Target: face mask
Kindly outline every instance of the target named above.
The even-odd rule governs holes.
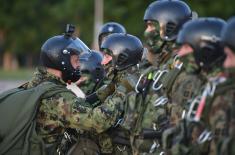
[[[156,53],[161,53],[161,50],[165,41],[162,40],[160,36],[160,27],[158,23],[154,23],[154,25],[156,28],[155,30],[151,31],[146,31],[145,30],[144,35],[146,42],[146,43],[149,48],[151,52]]]
[[[184,67],[186,72],[192,74],[192,73],[196,73],[200,71],[200,68],[197,64],[193,55],[193,53],[192,53],[185,55],[179,58],[182,63],[183,61],[183,65]]]

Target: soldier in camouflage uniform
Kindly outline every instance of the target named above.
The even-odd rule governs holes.
[[[144,19],[147,25],[147,30],[146,28],[145,34],[147,45],[149,49],[147,58],[153,65],[143,71],[135,88],[136,92],[132,92],[128,94],[124,117],[124,122],[122,126],[127,129],[131,131],[131,142],[134,154],[155,154],[159,153],[157,148],[158,148],[160,144],[161,134],[163,130],[167,127],[168,123],[166,108],[163,106],[156,106],[155,102],[158,98],[165,103],[165,99],[159,98],[159,94],[155,94],[162,86],[158,85],[159,80],[164,79],[160,77],[165,74],[170,70],[174,68],[172,64],[174,62],[173,56],[174,42],[176,38],[178,31],[184,22],[189,21],[192,17],[192,12],[186,3],[179,1],[155,1],[148,7],[145,13]]]
[[[104,58],[102,62],[106,72],[106,76],[102,81],[101,85],[103,84],[107,84],[114,83],[114,70],[112,63],[112,56],[107,53],[103,52],[103,50],[101,47],[102,44],[110,34],[119,33],[126,33],[126,31],[124,27],[120,24],[116,22],[108,22],[104,24],[101,29],[98,36],[98,43],[100,52],[103,54]],[[116,151],[114,150],[118,147],[118,143],[116,146],[115,141],[114,143],[112,139],[113,137],[113,130],[110,130],[110,131],[102,133],[97,136],[99,145],[101,150],[101,153],[104,154],[124,154],[118,150]],[[117,78],[117,77],[115,78],[116,80]],[[115,89],[112,90],[115,91]],[[111,136],[112,134],[112,138]]]
[[[142,57],[143,51],[143,46],[139,39],[131,35],[125,34],[118,34],[113,34],[109,35],[105,41],[101,44],[101,49],[104,53],[112,56],[112,63],[114,70],[114,76],[113,80],[115,81],[115,92],[105,100],[111,99],[113,103],[114,102],[125,102],[125,97],[127,93],[134,89],[137,79],[132,75],[137,69],[136,65],[140,62]],[[101,139],[99,144],[103,153],[110,154],[127,154],[125,155],[131,154],[131,150],[130,145],[128,132],[117,126],[120,124],[118,124],[113,128],[98,137]],[[121,122],[121,120],[118,121]]]
[[[80,54],[79,59],[79,68],[81,73],[81,77],[85,77],[86,79],[87,80],[79,85],[79,88],[74,85],[75,88],[72,89],[73,92],[77,93],[78,89],[81,89],[85,94],[89,94],[95,91],[97,86],[98,85],[100,81],[102,81],[105,75],[104,69],[101,63],[103,58],[101,54],[97,51],[91,50],[91,52],[89,53],[84,53]],[[64,136],[61,141],[61,143],[59,146],[58,150],[61,154],[64,153],[68,152],[73,149],[73,148],[78,140],[79,134],[76,129],[67,128],[65,132],[64,131]],[[93,107],[95,107],[101,104],[101,103],[102,102],[98,101],[90,104]]]
[[[101,45],[110,34],[119,33],[126,33],[126,30],[124,26],[116,22],[108,22],[104,24],[101,29],[98,36],[98,43],[100,52],[102,53],[104,57],[102,63],[104,66],[106,74],[107,72],[107,76],[103,81],[103,83],[106,84],[110,83],[110,80],[112,80],[113,76],[112,56],[107,54],[102,51]]]
[[[93,134],[102,132],[106,130],[114,124],[120,116],[122,104],[121,102],[113,102],[107,101],[103,104],[94,108],[90,104],[92,100],[88,98],[86,100],[76,97],[76,95],[70,91],[66,89],[66,83],[75,82],[80,78],[79,63],[79,55],[83,52],[89,53],[90,51],[82,41],[72,36],[73,31],[69,31],[64,35],[56,36],[49,39],[43,44],[41,54],[42,67],[39,68],[35,74],[34,78],[27,84],[24,87],[28,89],[36,86],[46,81],[51,82],[63,90],[49,97],[43,97],[49,95],[45,94],[41,97],[40,103],[36,117],[36,129],[38,136],[40,136],[45,144],[47,154],[56,154],[56,148],[66,128],[78,129],[80,138],[83,139]],[[84,153],[95,154],[99,153],[99,149],[93,142],[86,140],[86,145],[79,149],[79,154]],[[101,92],[97,91],[97,96],[99,97]]]
[[[206,78],[216,75],[220,71],[224,57],[224,53],[222,51],[221,40],[220,42],[222,28],[225,26],[225,22],[223,20],[216,18],[202,18],[197,20],[189,22],[184,25],[177,38],[177,42],[182,45],[179,50],[178,54],[185,66],[186,63],[185,69],[188,74],[193,76],[197,79],[197,78],[201,78],[201,85],[195,85],[195,87],[191,88],[195,91],[193,96],[188,97],[195,97],[195,92],[199,92],[203,84],[205,84],[208,79]],[[181,121],[176,121],[177,126],[169,129],[164,132],[163,139],[163,145],[164,149],[172,149],[166,153],[172,154],[197,154],[199,148],[196,142],[200,132],[201,133],[200,124],[195,125],[194,122],[189,122],[184,119]],[[171,103],[176,105],[172,109],[178,113],[182,115],[183,109],[188,109],[186,102],[181,99],[177,99],[183,102],[176,104],[175,102]],[[181,85],[179,82],[178,86],[178,90],[180,90]],[[195,81],[191,81],[193,87],[193,82],[197,82]],[[173,91],[177,91],[177,89],[173,89]],[[191,108],[188,114],[191,113]],[[186,95],[185,93],[181,95]]]
[[[186,24],[183,26],[182,31],[180,35],[184,37],[178,39],[178,44],[188,44],[183,46],[178,50],[178,55],[180,59],[183,63],[184,72],[181,72],[176,78],[173,85],[171,90],[170,90],[169,94],[171,101],[170,109],[169,110],[171,113],[170,124],[174,126],[181,118],[182,111],[186,104],[188,99],[190,99],[199,93],[201,88],[206,82],[208,77],[214,76],[221,71],[222,57],[219,52],[217,56],[213,57],[210,55],[209,57],[215,61],[213,64],[213,69],[212,67],[208,69],[202,67],[198,67],[197,63],[193,57],[193,55],[197,54],[197,51],[203,51],[208,52],[205,49],[210,46],[209,41],[204,38],[197,42],[193,40],[196,39],[194,29],[197,29],[198,31],[205,31],[210,28],[213,24],[213,19],[208,18],[209,22],[206,28],[206,22],[202,20],[200,24],[197,20],[194,24],[192,21],[190,26]],[[220,19],[214,19],[214,25],[218,24]],[[202,25],[201,30],[197,28],[197,24]],[[204,44],[205,47],[202,48],[200,44]],[[191,27],[192,31],[189,30]],[[211,21],[211,25],[209,25]]]
[[[234,63],[235,53],[234,55],[235,47],[234,41],[235,35],[235,28],[234,30],[235,22],[235,18],[231,18],[228,22],[227,26],[225,26],[222,32],[222,40],[225,46],[224,51],[226,55],[226,58],[223,65],[225,69],[224,75],[218,76],[210,80],[204,89],[202,94],[198,98],[199,103],[196,109],[196,112],[193,118],[194,121],[203,125],[203,131],[199,137],[197,141],[199,146],[207,148],[207,154],[212,155],[230,155],[235,153],[234,147],[234,117],[235,111],[234,103],[235,99],[234,96],[235,92],[234,69],[235,65]],[[204,152],[200,152],[197,154],[205,154]]]
[[[78,81],[77,84],[83,91],[86,95],[92,94],[94,91],[100,87],[105,84],[109,84],[111,82],[113,75],[113,70],[111,62],[112,58],[111,56],[102,52],[101,45],[102,43],[108,35],[115,33],[126,33],[126,31],[124,27],[120,24],[115,22],[106,22],[102,27],[99,33],[98,37],[99,53],[100,51],[103,55],[102,65],[104,66],[106,74],[106,77],[97,83],[93,81],[93,80],[86,76],[87,77],[82,77],[81,80]],[[96,85],[96,88],[93,87]]]
[[[234,43],[235,35],[235,18],[233,17],[228,21],[228,25],[224,28],[224,30],[222,34],[222,41],[224,42],[225,46],[225,53],[227,57],[223,65],[226,70],[228,76],[227,77],[226,81],[224,83],[217,86],[218,90],[217,92],[215,91],[214,99],[212,104],[212,110],[210,110],[210,121],[209,121],[212,131],[214,131],[217,142],[216,144],[220,144],[220,146],[217,154],[224,155],[226,155],[235,154],[234,146],[235,142],[235,103],[234,105],[235,99],[234,97],[235,91],[234,70],[235,66],[234,61],[235,63],[235,41]],[[218,117],[216,116],[219,112],[222,117]],[[223,132],[220,131],[225,131]]]

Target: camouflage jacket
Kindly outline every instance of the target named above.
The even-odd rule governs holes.
[[[151,84],[147,94],[142,104],[138,103],[139,98],[135,93],[129,95],[130,97],[127,101],[126,106],[135,107],[131,109],[125,110],[125,112],[129,110],[129,114],[125,114],[125,121],[124,126],[130,129],[132,129],[131,133],[132,141],[133,148],[137,150],[136,152],[156,152],[161,151],[161,147],[159,147],[161,143],[162,132],[166,129],[177,124],[181,118],[182,112],[186,105],[187,101],[197,94],[206,80],[202,75],[187,74],[179,61],[175,57],[171,57],[168,61],[157,68],[153,66],[150,70],[145,70],[148,75],[152,74],[152,80]],[[147,133],[152,136],[147,137],[149,138],[144,138]],[[136,102],[140,105],[136,105]]]
[[[158,139],[159,141],[160,137],[158,133],[162,132],[161,129],[162,125],[164,126],[166,116],[166,112],[164,107],[159,107],[161,108],[155,106],[155,102],[159,96],[154,93],[156,92],[153,88],[154,82],[159,74],[159,71],[167,70],[171,70],[171,64],[174,60],[171,56],[172,52],[163,52],[160,57],[163,58],[157,62],[157,65],[153,66],[148,66],[148,68],[144,68],[140,67],[141,74],[139,78],[138,83],[136,83],[135,90],[131,92],[127,95],[125,107],[124,122],[121,126],[126,129],[131,133],[130,137],[131,139],[131,143],[134,154],[149,153],[149,152],[153,153],[156,149],[159,144]]]
[[[120,124],[122,119],[120,118],[117,124],[115,125],[108,131],[98,135],[97,137],[98,139],[100,148],[102,153],[107,153],[121,155],[119,154],[126,155],[131,154],[131,151],[129,137],[129,132],[118,125]],[[116,77],[114,77],[115,85],[115,90],[112,95],[108,96],[104,102],[104,103],[108,101],[116,103],[124,103],[126,99],[126,95],[129,92],[134,90],[137,80],[138,68],[134,66],[126,70],[118,72]]]
[[[186,111],[187,111],[184,116],[184,119],[179,121],[176,127],[168,129],[164,132],[163,141],[164,148],[166,149],[165,151],[170,152],[169,154],[181,155],[188,154],[196,155],[203,154],[216,154],[218,147],[218,143],[223,135],[227,133],[226,131],[227,127],[225,122],[226,114],[226,110],[225,98],[227,98],[230,103],[234,100],[230,93],[226,93],[227,89],[229,92],[229,87],[235,89],[232,81],[230,80],[224,83],[224,76],[219,76],[211,79],[201,88],[199,95],[195,96],[194,95],[194,99],[190,101],[188,107],[185,107]],[[218,69],[208,75],[208,77],[218,74]],[[223,92],[225,96],[219,94]],[[201,108],[204,110],[200,113]],[[171,145],[173,141],[174,141],[174,145]],[[224,107],[221,110],[220,107]],[[212,135],[214,136],[212,141]],[[166,142],[170,140],[172,142]]]
[[[120,107],[121,103],[107,102],[97,107],[93,108],[83,99],[77,98],[75,94],[69,91],[65,91],[67,92],[62,92],[48,98],[42,99],[39,106],[38,113],[36,116],[36,130],[39,136],[41,136],[45,143],[54,143],[59,140],[59,139],[64,132],[64,128],[71,128],[78,129],[81,133],[86,132],[99,133],[104,131],[110,127],[115,123],[121,112]],[[58,85],[64,86],[66,90],[66,84],[59,78],[49,73],[43,68],[39,68],[36,72],[33,78],[25,87],[30,88],[35,86],[45,81],[49,81],[54,83]]]
[[[202,114],[203,115],[203,119],[202,119],[205,123],[207,128],[211,133],[213,135],[212,139],[210,143],[209,152],[210,155],[214,155],[221,154],[226,155],[235,154],[235,151],[233,147],[235,143],[234,141],[235,139],[235,103],[234,105],[235,99],[235,89],[234,70],[233,73],[229,73],[233,76],[229,76],[223,83],[223,77],[219,77],[220,81],[222,81],[222,83],[218,83],[214,92],[213,95],[207,95],[210,96],[206,99],[205,108],[205,109]]]

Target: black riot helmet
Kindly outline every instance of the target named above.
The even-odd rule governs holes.
[[[224,28],[222,32],[222,40],[225,46],[227,46],[232,49],[233,52],[235,52],[235,17],[233,17],[229,19],[228,22],[228,23]]]
[[[104,69],[101,63],[103,58],[103,56],[98,52],[93,50],[92,49],[90,53],[84,53],[80,55],[79,60],[80,64],[80,68],[81,74],[87,74],[91,75],[91,79],[96,83],[97,83],[104,78],[105,74],[105,73]]]
[[[160,26],[160,30],[162,30],[161,34],[161,39],[165,40],[166,41],[171,41],[176,39],[179,30],[184,23],[189,20],[192,19],[192,12],[190,8],[185,2],[177,0],[157,0],[149,5],[145,12],[144,16],[144,20],[145,22],[150,21],[157,22]]]
[[[104,24],[101,29],[99,33],[98,38],[99,49],[101,49],[101,45],[104,38],[105,37],[110,34],[115,33],[126,33],[126,29],[121,24],[114,22],[108,22]]]
[[[108,36],[106,40],[101,44],[101,49],[106,53],[112,56],[112,62],[115,69],[119,71],[123,70],[131,66],[138,64],[141,60],[143,52],[143,46],[140,40],[136,37],[132,35],[128,34],[115,33]]]
[[[73,68],[70,58],[71,58],[71,55],[79,55],[84,52],[90,52],[89,48],[78,38],[72,36],[75,28],[73,25],[68,24],[66,28],[66,31],[64,35],[60,35],[50,38],[42,45],[40,59],[42,66],[59,70],[62,72],[62,79],[66,82],[73,82],[77,81],[80,77],[80,72],[78,68]]]
[[[192,47],[194,51],[194,55],[196,62],[198,66],[205,70],[207,70],[211,68],[215,65],[221,65],[225,57],[223,50],[223,47],[221,41],[221,32],[226,23],[224,20],[217,18],[210,17],[212,18],[200,18],[197,20],[187,22],[181,29],[177,38],[177,43],[182,44],[188,44]]]

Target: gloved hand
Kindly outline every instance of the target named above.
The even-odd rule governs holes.
[[[113,93],[115,90],[115,84],[112,82],[107,85],[104,85],[95,92],[98,98],[101,102],[104,102],[105,99],[112,94],[113,94]]]

